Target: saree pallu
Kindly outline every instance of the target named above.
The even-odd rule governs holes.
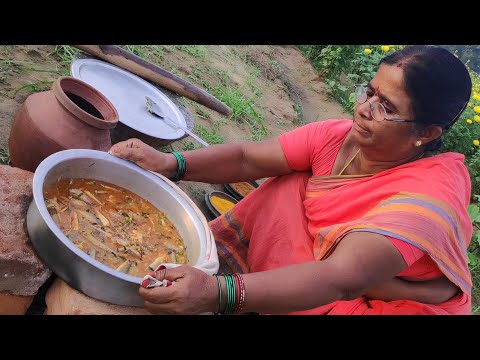
[[[408,300],[385,301],[368,299],[363,297],[348,301],[338,301],[309,310],[296,312],[291,314],[469,314],[471,309],[471,278],[467,262],[467,249],[472,233],[472,225],[466,209],[470,199],[470,180],[461,154],[447,153],[406,164],[371,176],[357,177],[321,177],[299,172],[269,179],[225,214],[209,223],[216,240],[218,252],[236,273],[257,272],[314,260],[321,261],[330,255],[339,241],[349,233],[363,231],[381,234],[407,242],[427,253],[442,271],[461,291],[453,298],[441,304],[424,304]]]

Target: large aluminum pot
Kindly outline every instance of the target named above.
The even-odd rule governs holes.
[[[33,179],[33,199],[27,212],[27,226],[30,239],[39,256],[43,259],[53,272],[74,288],[93,298],[118,305],[133,306],[143,306],[143,301],[138,294],[141,278],[125,274],[110,268],[94,259],[78,248],[65,236],[54,222],[46,207],[43,194],[44,187],[62,178],[88,178],[109,182],[131,191],[146,199],[159,209],[165,212],[168,218],[174,223],[185,243],[190,265],[200,265],[204,259],[206,252],[206,231],[201,219],[193,207],[193,203],[189,202],[162,179],[130,162],[115,157],[105,152],[93,150],[74,149],[61,151],[49,156],[36,169]]]

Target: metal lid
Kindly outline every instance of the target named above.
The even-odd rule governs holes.
[[[100,60],[86,58],[88,59],[77,59],[72,62],[70,71],[72,77],[80,79],[95,88],[111,101],[119,113],[119,121],[127,126],[144,134],[161,139],[175,140],[184,136],[185,132],[152,114],[147,111],[145,105],[145,96],[149,97],[159,105],[164,115],[186,127],[187,125],[184,117],[175,104],[163,93],[157,88],[143,79],[125,70]]]

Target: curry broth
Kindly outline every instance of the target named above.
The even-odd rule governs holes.
[[[76,179],[61,179],[44,189],[44,197],[47,208],[54,221],[68,238],[79,248],[95,259],[112,268],[134,276],[142,277],[156,268],[162,263],[177,263],[184,264],[188,262],[185,245],[178,231],[165,214],[157,209],[149,202],[137,195],[125,189],[109,183],[97,180],[74,178]]]

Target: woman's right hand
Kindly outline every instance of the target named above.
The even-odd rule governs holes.
[[[168,169],[169,161],[169,157],[168,155],[157,150],[138,139],[135,138],[117,143],[110,148],[109,153],[120,158],[133,162],[143,168],[160,173],[163,175],[168,176],[176,170],[172,169]]]

